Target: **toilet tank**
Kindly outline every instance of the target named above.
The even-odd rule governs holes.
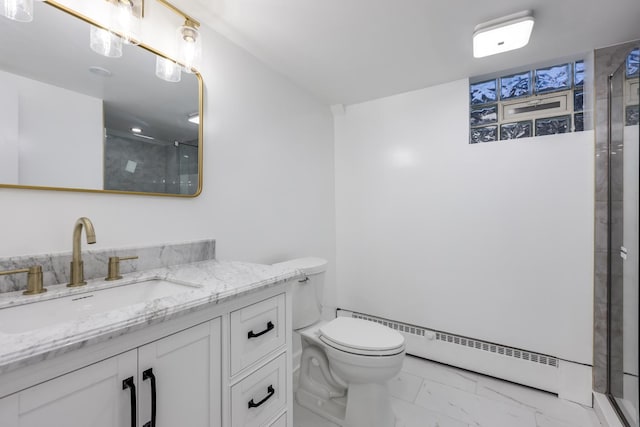
[[[274,266],[297,269],[304,273],[306,277],[298,279],[294,282],[292,293],[292,321],[294,330],[308,326],[320,320],[321,319],[324,278],[326,269],[328,262],[321,258],[309,257],[290,260],[280,263],[274,264]]]

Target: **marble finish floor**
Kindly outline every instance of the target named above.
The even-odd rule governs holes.
[[[390,390],[397,419],[397,427],[601,427],[593,409],[560,399],[555,395],[500,380],[407,355],[400,374],[390,382]],[[336,426],[304,408],[294,403],[294,427],[332,427]]]

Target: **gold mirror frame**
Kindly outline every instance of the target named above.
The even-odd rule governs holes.
[[[203,113],[204,101],[203,80],[201,74],[196,70],[191,73],[196,76],[198,83],[198,94],[199,98],[198,103],[199,116],[198,135],[198,179],[196,191],[192,194],[166,193],[116,190],[94,189],[63,187],[40,186],[13,184],[6,184],[0,183],[0,188],[5,188],[35,190],[42,190],[93,193],[120,194],[150,196],[187,198],[194,198],[200,195],[202,191],[203,175]],[[92,19],[77,12],[64,5],[58,3],[52,0],[46,0],[42,3],[45,3],[68,14],[73,17],[99,28],[106,29],[105,27],[92,20]],[[143,43],[136,45],[156,55],[173,61],[179,64],[176,60]]]

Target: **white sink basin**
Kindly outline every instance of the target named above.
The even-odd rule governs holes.
[[[131,305],[178,294],[201,287],[177,283],[161,279],[151,279],[114,287],[84,292],[57,298],[25,304],[19,306],[0,309],[0,331],[9,334],[21,333],[61,323],[72,321],[93,314],[106,312]]]

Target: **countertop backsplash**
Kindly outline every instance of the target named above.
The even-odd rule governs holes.
[[[109,257],[116,256],[122,257],[138,255],[138,259],[121,261],[120,266],[120,273],[124,274],[152,269],[215,259],[215,240],[202,240],[198,241],[159,245],[98,250],[94,251],[88,250],[88,246],[83,242],[82,258],[84,263],[84,273],[85,281],[107,276]],[[70,279],[70,264],[72,256],[71,252],[49,254],[4,258],[0,258],[0,271],[20,269],[36,265],[42,266],[44,286],[68,283]],[[22,290],[27,289],[27,273],[0,276],[0,293]]]

